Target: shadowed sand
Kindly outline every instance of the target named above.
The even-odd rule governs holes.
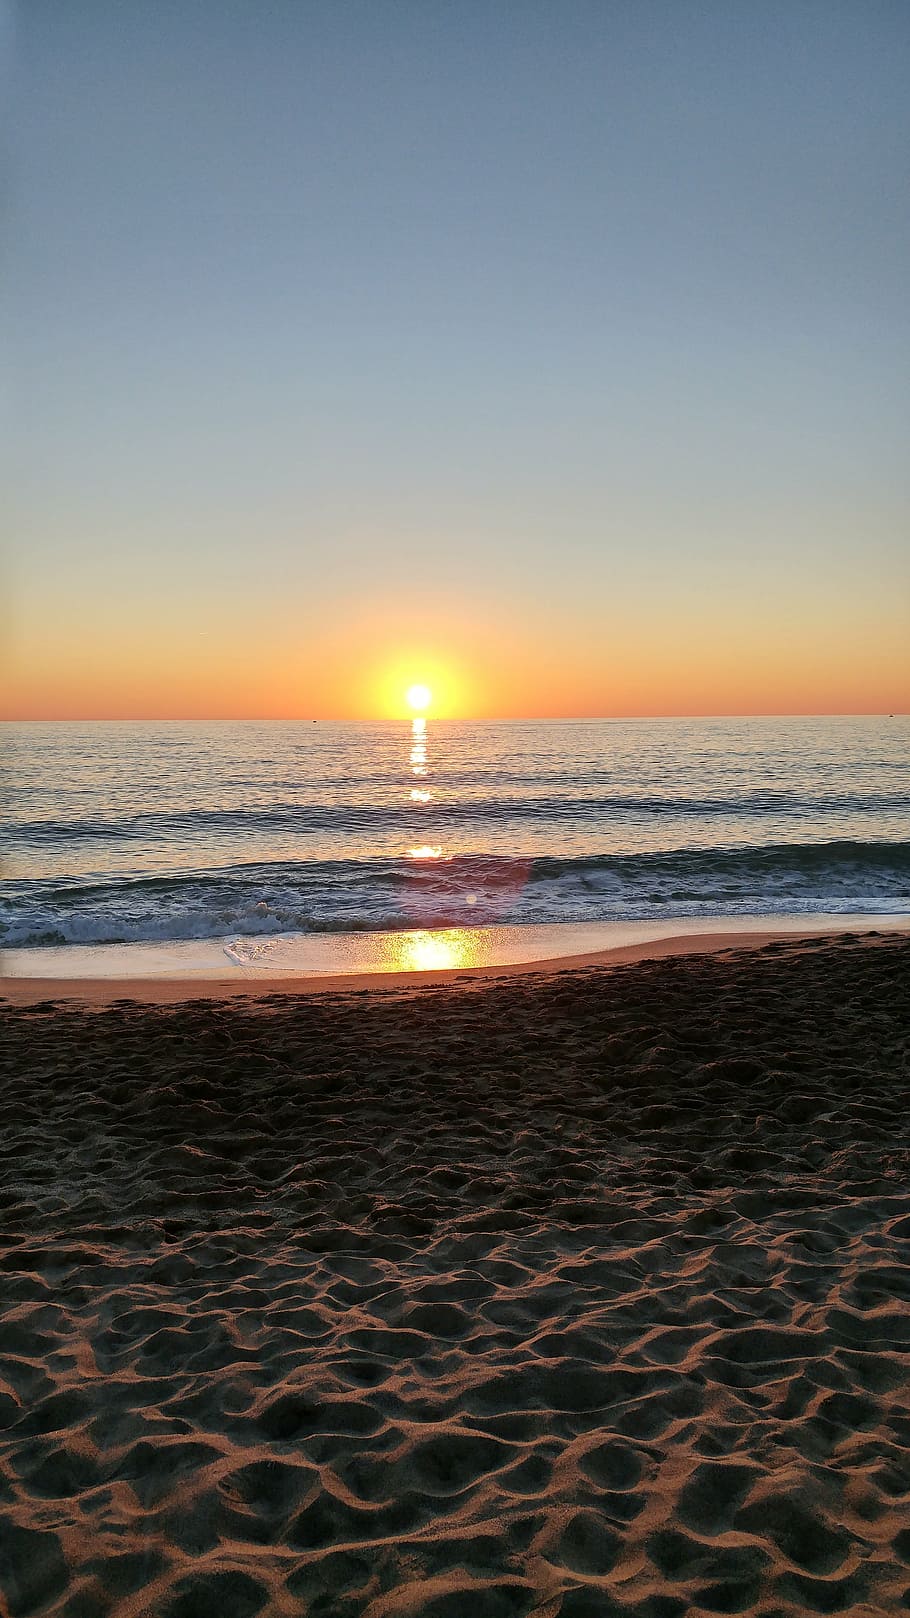
[[[0,1588],[9,1613],[163,1618],[360,1618],[670,1618],[689,1613],[892,1615],[910,1606],[910,1139],[906,1114],[910,941],[888,937],[777,943],[568,972],[526,973],[431,986],[182,1003],[9,1006],[0,1013],[3,1227],[0,1242]]]

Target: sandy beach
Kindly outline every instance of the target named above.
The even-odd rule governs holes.
[[[62,984],[3,984],[2,1035],[0,1592],[9,1614],[128,1618],[361,1618],[673,1618],[702,1613],[888,1615],[910,1608],[910,1128],[906,1122],[910,940],[882,937],[744,942],[642,959],[442,981],[321,984],[318,992],[218,996],[185,984],[176,1004],[126,985],[67,1001]]]

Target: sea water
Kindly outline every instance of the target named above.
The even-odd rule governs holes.
[[[910,911],[910,720],[878,717],[463,723],[410,720],[397,723],[217,722],[6,724],[2,730],[6,838],[0,893],[0,946],[6,951],[207,941],[233,964],[291,960],[293,944],[331,935],[483,931],[571,924],[575,929],[622,923],[640,937],[728,917],[896,916]]]

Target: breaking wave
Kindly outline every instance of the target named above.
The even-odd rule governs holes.
[[[499,858],[491,855],[357,860],[300,860],[257,863],[175,873],[105,879],[6,881],[0,904],[0,946],[12,947],[216,938],[234,934],[256,935],[563,921],[595,921],[793,912],[892,913],[910,909],[910,842],[837,841],[566,857]]]

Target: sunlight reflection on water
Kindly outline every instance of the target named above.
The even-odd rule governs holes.
[[[515,854],[503,859],[485,859],[483,892],[464,888],[456,872],[458,849],[427,841],[413,844],[402,851],[406,859],[417,864],[441,863],[443,880],[433,905],[427,877],[418,889],[403,891],[399,897],[399,910],[416,920],[459,923],[468,919],[466,912],[482,903],[488,914],[497,917],[509,909],[528,879],[531,862]],[[433,773],[428,750],[429,735],[426,718],[418,716],[411,721],[409,734],[411,774],[427,776]],[[434,791],[429,787],[408,787],[407,796],[411,803],[421,805],[421,820],[429,833],[437,829],[432,809],[425,807],[434,801]],[[417,959],[414,950],[408,956]]]
[[[427,759],[427,726],[425,717],[417,716],[411,720],[411,740],[410,759],[411,773],[418,777],[425,777],[429,773]],[[408,848],[406,852],[408,858],[418,861],[441,859],[443,852],[442,845],[425,843]],[[433,799],[433,792],[428,788],[412,788],[409,793],[409,798],[412,803],[427,804]]]
[[[411,723],[411,740],[410,763],[413,776],[427,776],[426,720],[422,717],[415,717]]]

